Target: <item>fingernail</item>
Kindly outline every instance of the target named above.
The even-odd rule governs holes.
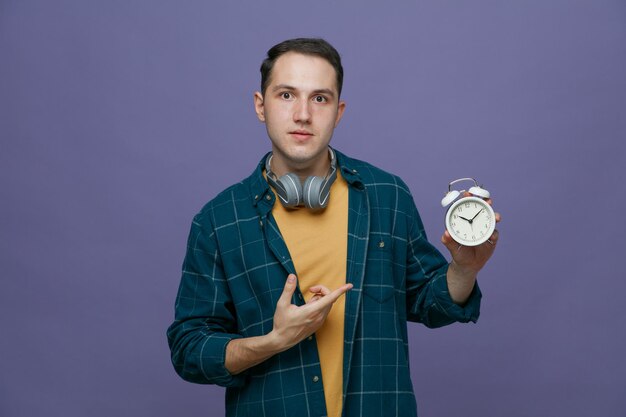
[[[293,283],[295,281],[296,277],[293,275],[289,275],[288,278],[288,282]]]

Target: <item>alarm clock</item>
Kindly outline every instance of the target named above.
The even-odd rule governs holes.
[[[462,178],[449,182],[448,191],[441,203],[443,207],[450,206],[445,215],[445,224],[446,228],[453,239],[460,244],[466,246],[477,246],[487,241],[491,236],[495,230],[496,222],[495,213],[489,204],[484,199],[490,198],[490,193],[485,189],[478,185],[478,182],[472,178]],[[452,190],[453,185],[463,181],[471,181],[475,184],[467,191],[472,195],[459,198],[466,190]]]

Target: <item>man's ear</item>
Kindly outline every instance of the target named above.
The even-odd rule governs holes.
[[[334,127],[336,128],[340,121],[342,117],[345,110],[346,105],[345,101],[341,100],[340,100],[338,104],[337,114],[335,124],[334,122]]]
[[[259,120],[264,123],[265,122],[264,105],[264,100],[263,96],[260,91],[259,93],[258,91],[254,93],[254,103],[255,111]]]

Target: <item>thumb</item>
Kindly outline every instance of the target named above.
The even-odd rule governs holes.
[[[297,280],[295,274],[289,274],[286,281],[283,291],[278,301],[277,306],[287,306],[291,304],[291,300],[296,288],[297,284]]]

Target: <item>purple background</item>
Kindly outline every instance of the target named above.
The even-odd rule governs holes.
[[[490,190],[503,217],[499,250],[480,276],[484,299],[480,323],[433,330],[410,324],[412,372],[421,416],[626,416],[626,364],[624,247],[624,163],[626,153],[626,4],[622,1],[428,1],[369,7],[358,2],[238,2],[60,1],[0,1],[0,416],[206,416],[223,414],[223,388],[188,384],[174,375],[164,332],[170,323],[191,217],[217,192],[247,175],[270,145],[263,127],[253,114],[252,95],[259,84],[258,68],[266,50],[277,41],[296,36],[324,36],[339,49],[344,59],[346,113],[332,143],[339,149],[402,176],[411,187],[431,239],[437,242],[443,229],[443,209],[438,205],[450,179],[474,175]]]

